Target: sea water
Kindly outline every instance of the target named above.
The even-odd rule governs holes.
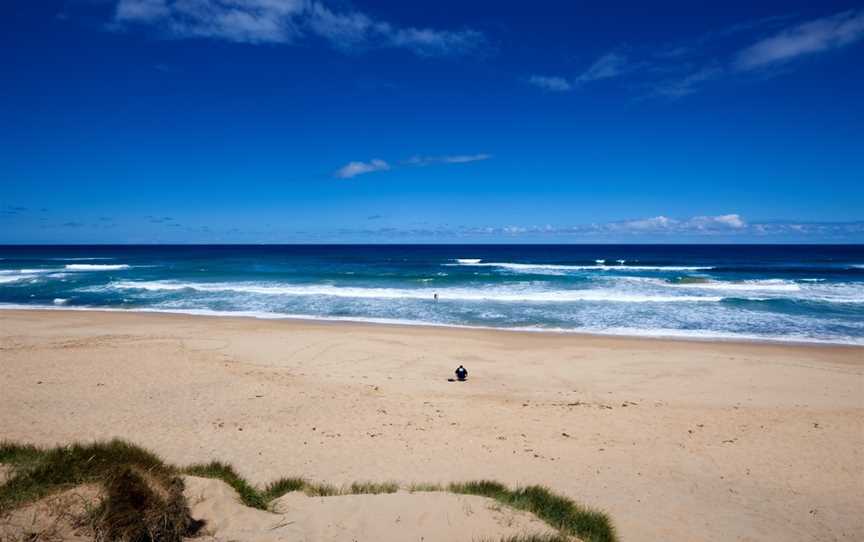
[[[717,338],[864,344],[864,247],[853,245],[601,245],[233,245],[221,246],[0,246],[0,308],[49,308],[171,312],[270,318],[304,318],[668,337]]]

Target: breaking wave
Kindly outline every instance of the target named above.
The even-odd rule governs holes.
[[[433,300],[436,293],[439,301],[482,301],[554,303],[563,302],[586,301],[633,303],[718,302],[723,298],[714,296],[668,295],[651,295],[599,289],[573,290],[541,290],[527,291],[507,288],[489,289],[450,288],[437,290],[429,289],[342,287],[327,285],[270,285],[239,283],[202,283],[155,281],[118,281],[110,283],[109,287],[122,290],[171,291],[190,290],[204,292],[236,292],[265,295],[302,296],[321,296],[351,298]]]
[[[749,280],[734,282],[710,281],[687,283],[671,283],[672,286],[679,288],[728,291],[760,291],[783,292],[797,292],[801,291],[801,286],[793,282],[777,279],[768,279],[764,280]]]
[[[522,272],[549,271],[688,271],[711,270],[713,266],[666,266],[644,265],[607,265],[599,263],[592,265],[535,264],[527,263],[488,262],[469,260],[457,260],[458,264],[446,264],[450,265],[457,265],[483,267],[493,267]]]
[[[67,264],[64,269],[71,271],[99,271],[122,270],[130,269],[130,266],[125,264]]]

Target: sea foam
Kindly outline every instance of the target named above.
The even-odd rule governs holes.
[[[71,271],[99,271],[122,270],[130,269],[130,266],[125,264],[67,264],[64,269]]]
[[[0,270],[0,275],[12,275],[19,274],[28,275],[46,273],[50,273],[55,272],[60,270],[58,269],[31,268],[33,269],[4,270]]]
[[[796,292],[801,291],[801,286],[793,282],[777,279],[768,279],[764,280],[752,280],[732,282],[711,281],[698,283],[666,283],[678,288],[709,290],[734,291],[762,291],[785,292]]]
[[[795,343],[834,344],[843,345],[864,345],[864,339],[856,337],[828,337],[822,338],[793,333],[779,334],[746,333],[729,331],[691,330],[658,327],[653,328],[619,327],[600,328],[589,326],[562,328],[535,326],[496,327],[477,325],[451,324],[405,319],[350,316],[330,316],[278,313],[262,311],[232,311],[205,309],[159,308],[139,308],[129,309],[102,307],[37,305],[0,303],[0,310],[47,310],[56,309],[80,311],[182,314],[200,316],[225,317],[241,317],[261,319],[305,320],[336,321],[396,325],[446,327],[470,329],[492,329],[506,331],[525,332],[647,337],[713,341],[717,340]]]
[[[526,263],[492,262],[481,262],[465,263],[461,261],[458,265],[485,267],[495,267],[522,272],[547,271],[688,271],[709,270],[714,268],[710,266],[658,266],[636,265],[605,265],[601,264],[591,265],[534,264]]]
[[[328,285],[272,285],[245,283],[207,283],[152,281],[118,281],[110,283],[108,287],[123,290],[170,291],[190,290],[204,292],[234,292],[265,295],[302,296],[320,296],[365,299],[396,299],[433,300],[436,293],[439,301],[479,301],[555,303],[583,301],[639,303],[719,302],[723,298],[715,296],[669,295],[652,295],[600,289],[570,290],[541,290],[527,291],[507,288],[493,289],[478,288],[414,289],[385,288],[343,287]]]
[[[0,277],[0,284],[17,282],[20,281],[33,278],[33,275],[20,275],[12,276],[4,275]]]

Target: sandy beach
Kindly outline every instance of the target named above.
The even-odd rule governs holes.
[[[444,482],[489,478],[509,484],[540,484],[611,514],[622,540],[862,540],[864,531],[864,347],[678,341],[557,334],[110,312],[3,310],[0,319],[0,438],[46,445],[121,436],[180,464],[217,459],[232,463],[244,476],[259,484],[290,474],[341,485],[355,481]],[[471,371],[467,384],[446,381],[460,363]]]

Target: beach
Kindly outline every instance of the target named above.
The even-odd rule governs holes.
[[[513,485],[540,484],[610,514],[623,540],[862,540],[864,526],[864,348],[854,346],[677,340],[392,325],[92,311],[2,310],[0,322],[0,438],[43,445],[119,437],[141,445],[178,464],[223,459],[256,484],[264,484],[280,476],[301,476],[340,485],[356,481],[439,482],[490,479]],[[460,363],[470,372],[467,383],[447,382]]]

